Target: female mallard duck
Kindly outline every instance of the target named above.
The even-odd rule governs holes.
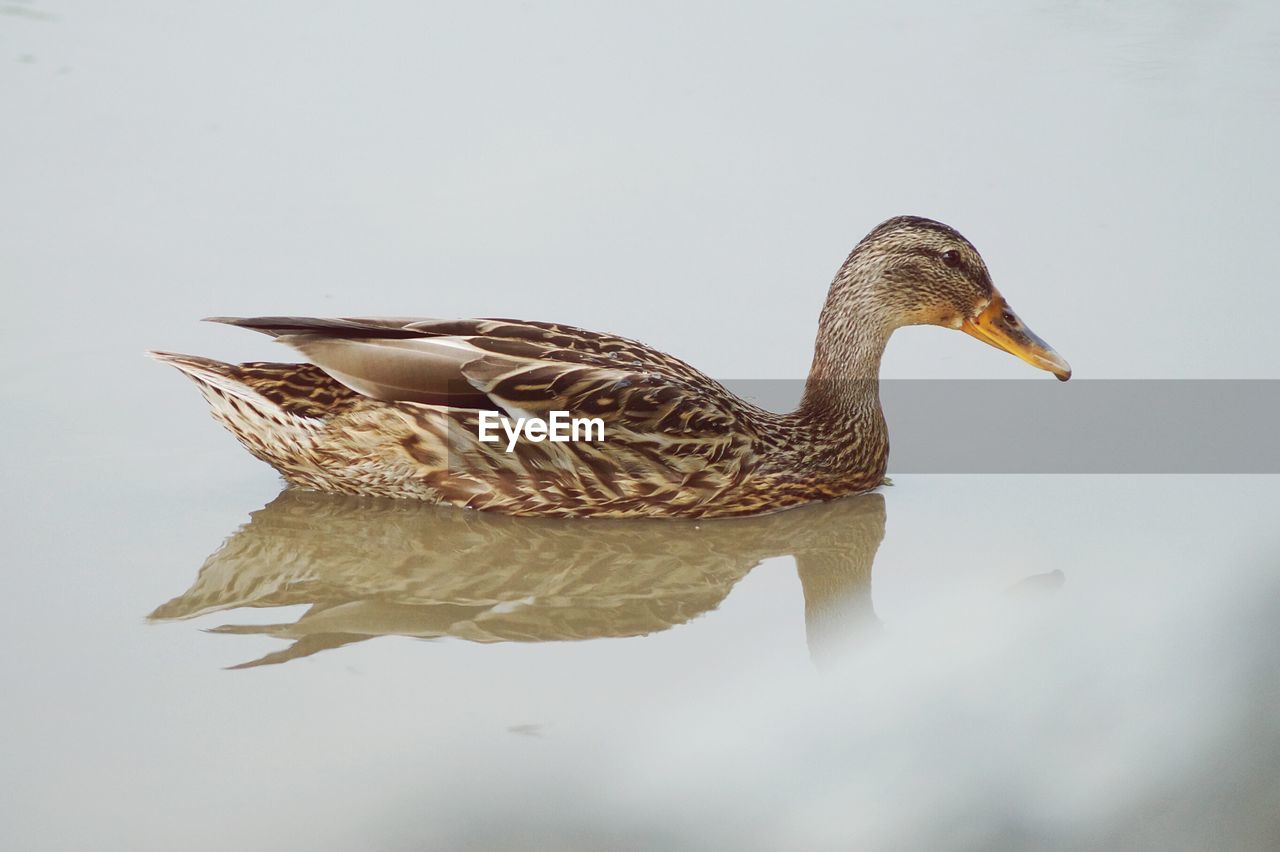
[[[783,416],[750,405],[692,366],[631,340],[556,324],[507,320],[220,318],[215,320],[264,332],[301,351],[313,364],[250,363],[233,365],[193,356],[153,352],[194,379],[218,419],[257,457],[276,467],[290,483],[323,491],[410,498],[519,515],[719,517],[757,514],[873,489],[883,482],[889,444],[878,392],[880,358],[895,328],[927,323],[959,329],[1067,380],[1071,368],[1020,321],[994,287],[978,250],[950,226],[919,217],[896,217],[878,226],[857,245],[834,277],[822,312],[811,369],[799,409]],[[604,440],[497,442],[480,440],[491,413],[548,419],[553,411],[603,421]]]

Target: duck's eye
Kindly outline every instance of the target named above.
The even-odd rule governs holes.
[[[952,250],[946,250],[941,255],[941,260],[947,267],[955,268],[959,267],[961,260],[959,252]]]
[[[1002,318],[1004,322],[1010,325],[1016,325],[1018,321],[1017,317],[1011,312],[1006,310],[1002,314]]]

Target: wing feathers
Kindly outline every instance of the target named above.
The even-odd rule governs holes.
[[[422,318],[323,318],[275,316],[271,317],[207,317],[204,321],[213,322],[251,329],[276,337],[289,334],[310,333],[322,333],[345,338],[414,338],[422,336],[422,332],[409,328],[414,325],[435,322]]]
[[[314,364],[350,389],[375,399],[544,414],[559,409],[578,416],[599,417],[637,436],[647,436],[668,445],[696,440],[707,442],[711,452],[724,452],[723,440],[741,420],[740,403],[717,383],[680,361],[630,340],[558,325],[501,319],[445,320],[394,318],[352,318],[261,317],[255,318],[214,318],[218,321],[265,332],[300,351]]]
[[[461,371],[463,365],[482,355],[475,348],[456,338],[415,338],[409,339],[341,338],[311,333],[307,334],[280,334],[277,340],[299,350],[311,361],[344,385],[367,396],[386,401],[404,401],[472,408],[493,408],[488,398],[468,381]]]

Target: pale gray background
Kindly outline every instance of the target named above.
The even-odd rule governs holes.
[[[0,525],[6,546],[0,653],[0,846],[18,849],[408,849],[468,839],[477,847],[662,845],[829,848],[1018,846],[1276,846],[1275,624],[1277,542],[1275,476],[902,476],[884,493],[889,526],[875,564],[873,598],[886,637],[839,679],[818,678],[806,652],[799,585],[787,558],[761,565],[713,613],[651,638],[524,647],[382,639],[281,666],[233,673],[219,669],[279,649],[266,637],[208,636],[195,627],[297,618],[278,610],[146,626],[144,614],[188,587],[203,559],[280,485],[209,420],[190,385],[139,355],[153,346],[243,360],[282,355],[267,339],[194,320],[223,313],[498,315],[558,320],[641,338],[728,380],[796,380],[806,372],[817,314],[831,275],[855,241],[884,217],[909,212],[947,220],[976,242],[1016,310],[1071,361],[1080,379],[1280,378],[1275,346],[1280,178],[1280,16],[1274,3],[382,3],[0,0],[0,274],[3,290]],[[960,334],[912,328],[891,344],[884,371],[898,377],[1053,379]],[[1059,571],[1066,584],[1026,611],[1005,591],[1026,578]],[[916,426],[946,439],[955,413],[941,408]],[[544,738],[514,737],[509,727],[541,724]]]
[[[1280,378],[1271,329],[1280,307],[1274,234],[1280,212],[1278,19],[1272,3],[1034,3],[904,4],[530,3],[10,2],[0,20],[4,126],[0,248],[11,316],[54,315],[62,345],[71,329],[113,333],[80,345],[113,356],[119,345],[271,352],[238,332],[192,325],[203,314],[279,312],[501,315],[559,320],[627,334],[674,352],[720,377],[797,378],[807,370],[816,317],[831,275],[853,244],[881,219],[904,212],[952,222],[984,252],[998,284],[1031,326],[1062,351],[1081,378]],[[1026,366],[938,329],[911,329],[890,347],[887,376],[1026,376]],[[34,331],[25,322],[6,344],[25,347]]]

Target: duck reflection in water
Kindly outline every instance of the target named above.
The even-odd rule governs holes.
[[[794,554],[803,591],[810,653],[818,663],[868,626],[878,626],[870,598],[871,567],[885,530],[885,498],[873,492],[754,518],[714,520],[573,520],[509,517],[379,498],[352,497],[286,489],[207,558],[190,590],[151,612],[152,621],[184,619],[236,608],[310,605],[296,623],[221,626],[211,632],[268,635],[293,641],[288,648],[233,668],[280,663],[379,636],[452,637],[477,642],[534,642],[641,636],[666,630],[715,609],[741,578],[767,558]]]

